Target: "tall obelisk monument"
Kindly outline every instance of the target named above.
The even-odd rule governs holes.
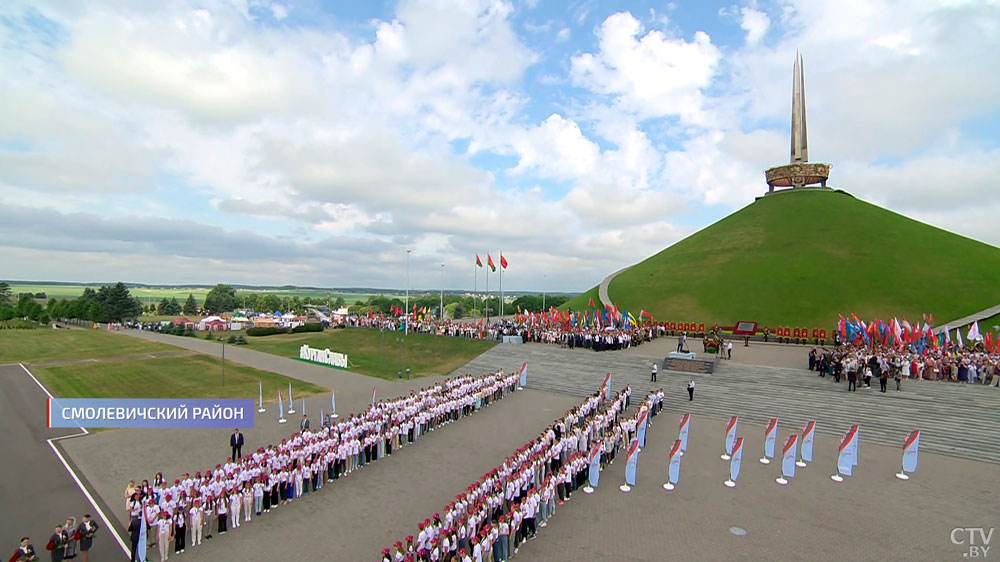
[[[791,164],[808,162],[808,148],[803,64],[801,53],[797,52],[793,70],[792,114],[791,127]]]
[[[787,187],[798,188],[818,183],[824,188],[830,172],[830,164],[808,162],[808,148],[803,60],[801,54],[797,51],[793,69],[790,164],[771,168],[764,172],[769,188],[769,193],[773,193],[775,187]]]

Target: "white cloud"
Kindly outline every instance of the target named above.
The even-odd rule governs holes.
[[[704,31],[696,31],[691,42],[658,30],[651,30],[643,34],[642,24],[629,13],[622,12],[608,16],[598,31],[600,51],[596,53],[586,53],[573,57],[571,73],[576,83],[589,88],[596,93],[615,96],[624,108],[643,117],[678,116],[683,123],[703,123],[703,89],[709,86],[722,54]]]
[[[90,278],[140,270],[152,277],[136,281],[239,282],[399,285],[385,270],[402,266],[405,246],[413,247],[414,284],[437,286],[442,261],[448,272],[464,270],[473,252],[502,245],[512,264],[511,288],[536,287],[543,272],[550,289],[585,289],[609,272],[645,257],[703,225],[675,225],[676,216],[712,219],[764,192],[763,169],[787,161],[790,73],[796,47],[805,55],[812,158],[834,163],[831,183],[884,206],[995,243],[997,133],[974,122],[1000,114],[1000,76],[992,66],[1000,44],[1000,6],[974,2],[821,2],[789,0],[762,8],[752,1],[721,15],[739,36],[724,49],[705,34],[651,11],[645,26],[629,12],[609,14],[595,1],[578,2],[532,29],[517,12],[533,6],[500,0],[402,0],[391,17],[336,26],[322,17],[303,23],[308,7],[257,0],[235,4],[211,1],[141,6],[34,2],[32,18],[51,18],[52,25],[29,26],[27,5],[0,6],[0,42],[4,47],[0,87],[0,212],[6,209],[3,256],[37,256],[15,260],[18,277],[63,277],[46,260]],[[528,48],[519,34],[537,33],[561,44],[551,53]],[[598,22],[595,30],[564,28],[559,21]],[[317,267],[315,263],[353,263],[349,271]]]
[[[770,19],[767,14],[752,7],[747,6],[740,9],[741,19],[740,27],[747,32],[746,37],[746,44],[752,46],[757,45],[767,32],[770,25]]]

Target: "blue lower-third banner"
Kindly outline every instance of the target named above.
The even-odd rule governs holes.
[[[47,426],[53,428],[251,428],[254,424],[254,403],[252,399],[128,399],[124,398],[102,399],[77,399],[49,398],[47,406]]]

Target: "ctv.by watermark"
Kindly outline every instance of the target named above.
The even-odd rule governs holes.
[[[970,527],[968,528],[955,528],[951,530],[950,539],[953,545],[960,546],[964,549],[962,553],[963,558],[978,559],[986,559],[989,555],[991,548],[991,541],[995,528]]]

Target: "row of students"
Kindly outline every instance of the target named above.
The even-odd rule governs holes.
[[[535,538],[539,529],[545,527],[559,505],[569,501],[576,490],[585,484],[587,469],[587,452],[599,444],[604,454],[602,462],[611,463],[630,425],[623,414],[630,402],[631,390],[629,386],[607,401],[607,387],[603,387],[542,431],[536,439],[528,443],[461,493],[439,513],[419,523],[416,537],[411,535],[382,550],[381,562],[504,562],[516,555],[523,544]],[[652,411],[661,406],[654,391],[640,406]]]
[[[280,444],[262,447],[245,458],[230,459],[205,472],[185,473],[170,484],[159,472],[150,485],[146,480],[137,488],[132,481],[126,491],[129,519],[138,519],[143,513],[149,527],[150,546],[157,544],[162,562],[168,559],[171,543],[175,554],[183,553],[188,545],[187,536],[192,547],[213,536],[213,529],[220,535],[251,520],[251,513],[257,516],[321,489],[325,483],[331,483],[414,442],[437,427],[461,419],[514,392],[518,374],[506,374],[502,371],[480,377],[463,376],[449,379],[406,396],[377,403],[359,414],[314,431],[306,429],[282,440]]]

